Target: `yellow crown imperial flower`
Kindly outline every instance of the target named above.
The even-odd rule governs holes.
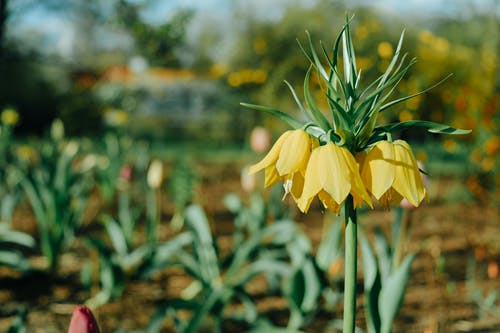
[[[355,159],[348,149],[340,147],[330,142],[322,146],[315,148],[312,152],[307,166],[302,194],[298,201],[298,207],[303,213],[307,212],[313,199],[317,195],[324,207],[338,214],[341,206],[350,193],[353,197],[354,207],[362,206],[363,200],[371,206],[371,198],[366,190],[359,173],[359,166]]]
[[[368,191],[380,202],[387,207],[391,204],[399,204],[404,197],[410,203],[417,208],[425,197],[426,193],[418,165],[410,146],[406,141],[401,140],[397,140],[393,142],[385,141],[379,141],[366,153],[360,153],[358,156],[361,166],[361,177]]]
[[[261,161],[256,164],[251,166],[249,170],[249,174],[255,173],[265,168],[265,187],[270,186],[282,178],[285,182],[285,194],[291,193],[295,200],[300,196],[302,189],[304,175],[307,164],[312,148],[318,145],[317,140],[301,129],[287,131],[281,135],[269,152]]]

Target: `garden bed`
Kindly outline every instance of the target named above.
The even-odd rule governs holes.
[[[485,295],[500,288],[500,278],[498,274],[498,263],[500,259],[500,246],[498,242],[499,208],[479,203],[448,203],[440,196],[442,185],[446,188],[451,180],[431,180],[431,197],[429,203],[410,213],[412,221],[407,250],[417,254],[412,266],[412,272],[404,304],[395,323],[394,332],[494,332],[500,330],[499,310],[495,304],[488,307],[472,297],[472,292],[479,290]],[[74,306],[84,302],[92,295],[80,286],[79,274],[83,260],[92,253],[78,240],[61,259],[60,268],[54,276],[35,272],[23,275],[6,268],[0,268],[0,331],[4,331],[13,321],[18,310],[23,307],[27,310],[26,316],[27,332],[65,332]],[[179,294],[192,281],[182,271],[170,268],[152,276],[150,281],[128,281],[123,296],[98,308],[95,312],[103,332],[143,330],[159,304]],[[230,192],[238,192],[244,197],[239,181],[239,164],[233,164],[222,168],[218,165],[201,169],[196,199],[204,206],[222,252],[231,246],[232,215],[222,205],[223,196]],[[277,324],[285,325],[289,314],[286,302],[278,296],[265,294],[265,280],[257,279],[251,286],[251,293],[255,296],[259,311]],[[309,236],[314,248],[319,243],[323,229],[324,212],[317,210],[307,215],[295,214],[301,229]],[[360,213],[359,222],[369,236],[376,225],[388,230],[392,212],[382,209]],[[338,306],[332,311],[321,310],[317,313],[315,319],[303,328],[307,332],[336,332],[327,328],[330,320],[342,318],[342,306]],[[33,232],[35,227],[34,220],[27,208],[15,214],[14,225],[25,231]],[[165,195],[161,231],[162,237],[169,238],[171,232],[167,223],[173,215],[169,197]],[[358,326],[365,327],[363,311],[362,270],[358,274]],[[225,331],[242,331],[247,328],[233,322],[226,322]],[[32,266],[41,265],[42,257],[31,257]],[[96,231],[91,222],[86,228],[91,232]],[[165,327],[165,332],[174,331]]]

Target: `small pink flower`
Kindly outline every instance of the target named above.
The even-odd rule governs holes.
[[[131,181],[132,177],[132,171],[133,171],[131,166],[129,165],[125,165],[121,168],[120,173],[120,177],[126,181]]]
[[[88,307],[84,306],[77,306],[73,312],[72,318],[69,326],[68,333],[100,333],[100,331],[96,320],[91,311]]]
[[[271,134],[266,128],[257,126],[252,131],[250,135],[250,143],[252,150],[258,153],[261,153],[267,150],[271,144]]]

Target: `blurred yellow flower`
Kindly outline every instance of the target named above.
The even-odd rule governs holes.
[[[387,42],[382,42],[378,44],[377,51],[380,57],[386,59],[388,59],[392,57],[393,53],[393,48],[391,44]]]
[[[29,145],[19,145],[21,146],[17,147],[16,154],[18,158],[32,162],[37,160],[38,158],[38,154],[37,150],[33,147]]]
[[[313,199],[317,196],[325,208],[337,214],[340,212],[340,208],[350,193],[352,195],[355,207],[361,206],[364,201],[371,206],[372,204],[371,199],[364,186],[359,173],[358,164],[349,150],[330,142],[325,145],[315,148],[311,153],[305,174],[304,187],[301,196],[297,202],[299,209],[305,213],[309,210],[310,205]]]
[[[418,36],[419,41],[423,43],[430,44],[432,43],[434,39],[434,35],[430,31],[426,30],[422,30]]]
[[[370,58],[366,57],[357,57],[356,60],[357,65],[359,69],[366,71],[368,69],[372,66],[372,62]]]
[[[476,148],[471,152],[470,157],[471,161],[476,162],[474,163],[479,163],[482,157],[482,155],[481,151]]]
[[[231,86],[236,87],[240,86],[242,83],[242,81],[240,77],[240,73],[238,72],[232,72],[234,73],[230,73],[227,78],[227,81]]]
[[[404,121],[408,121],[413,119],[413,117],[412,113],[408,110],[404,110],[400,112],[399,117],[399,121],[404,122]]]
[[[361,25],[355,30],[355,34],[356,38],[361,40],[366,38],[368,36],[369,32],[369,28],[365,25]]]
[[[457,145],[455,140],[450,139],[446,139],[443,143],[444,148],[447,152],[454,153],[457,149]]]
[[[220,63],[216,63],[211,66],[209,71],[209,75],[214,78],[219,78],[225,75],[228,71],[228,66],[224,64]]]
[[[128,119],[128,114],[126,111],[119,109],[108,109],[107,111],[106,109],[104,116],[104,120],[107,125],[115,127],[119,127],[124,125],[127,123]]]
[[[264,54],[267,50],[267,43],[266,39],[262,37],[259,37],[254,40],[253,45],[254,50],[256,53],[257,54]]]
[[[268,75],[266,71],[261,69],[250,69],[246,68],[248,69],[244,69],[230,73],[227,78],[227,81],[231,86],[236,87],[246,84],[260,84],[264,83],[267,79],[267,75]]]
[[[495,160],[490,156],[486,156],[488,157],[483,158],[480,165],[481,169],[486,172],[492,171],[495,165]]]
[[[488,155],[492,156],[496,155],[500,148],[500,138],[497,136],[492,136],[485,142],[484,146],[484,150]]]
[[[19,120],[19,114],[12,108],[7,108],[3,110],[0,117],[3,124],[10,126],[13,126],[17,124]]]
[[[251,166],[249,170],[249,174],[253,174],[265,168],[265,187],[270,186],[282,178],[285,182],[285,194],[291,193],[295,200],[298,198],[302,191],[303,178],[312,148],[318,145],[317,140],[311,137],[308,133],[300,129],[287,131],[281,135],[269,152],[260,162]]]
[[[403,198],[408,200],[408,202],[417,208],[426,195],[426,192],[419,169],[417,162],[408,143],[402,140],[397,140],[393,142],[385,141],[379,141],[371,150],[366,153],[360,153],[358,156],[361,166],[361,177],[368,191],[380,202],[387,207],[391,204],[399,204]]]

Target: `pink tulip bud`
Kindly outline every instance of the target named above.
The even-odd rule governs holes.
[[[252,150],[258,153],[261,153],[267,150],[271,144],[271,135],[269,131],[263,127],[255,127],[252,131],[250,137],[250,143]]]
[[[121,168],[120,173],[120,177],[124,180],[128,182],[131,181],[132,177],[132,173],[133,171],[131,166],[129,165],[125,165]]]
[[[100,333],[100,331],[96,320],[91,311],[88,307],[84,306],[77,306],[73,312],[72,318],[69,326],[68,333]]]

